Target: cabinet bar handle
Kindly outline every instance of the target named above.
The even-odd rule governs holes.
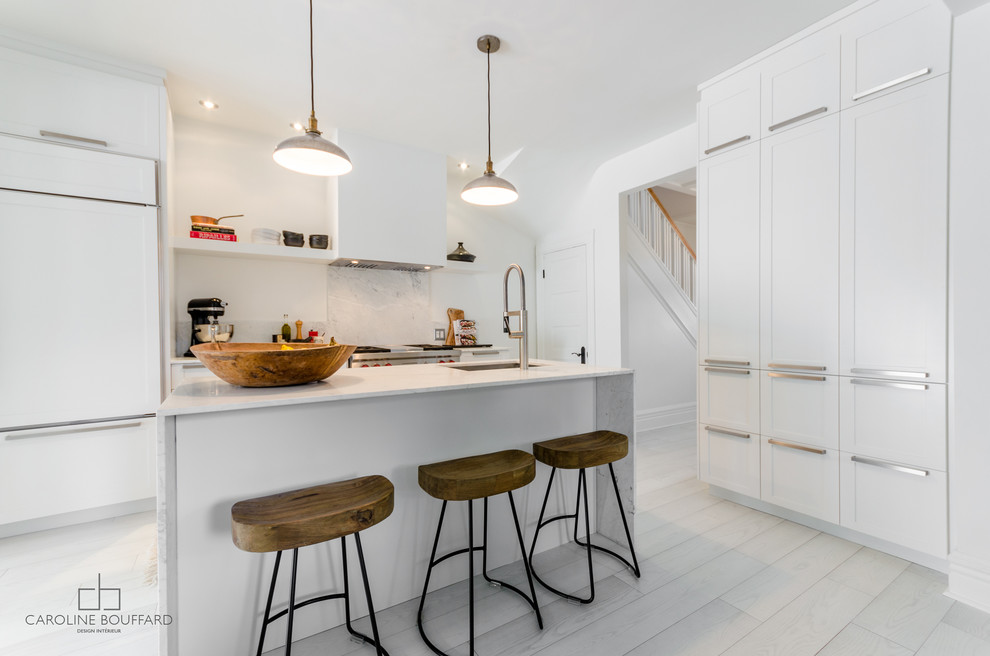
[[[704,426],[705,430],[709,432],[713,432],[746,439],[750,439],[750,434],[734,431],[708,426]]]
[[[773,439],[769,439],[767,443],[773,445],[798,450],[825,456],[826,450],[806,446],[787,442],[780,441]]]
[[[867,90],[853,95],[851,100],[856,101],[910,80],[929,74],[932,68],[925,68],[882,84]]]
[[[90,432],[99,432],[117,429],[140,427],[140,422],[131,422],[129,423],[117,424],[110,426],[104,426],[82,425],[78,427],[67,427],[59,430],[33,431],[25,431],[5,436],[5,441],[17,441],[57,436]]]
[[[804,365],[797,365],[782,363],[768,363],[767,367],[771,368],[788,369],[810,371],[826,371],[827,367],[826,366]]]
[[[721,360],[716,359],[705,359],[705,364],[716,365],[743,366],[749,366],[751,362],[747,361]]]
[[[811,117],[828,111],[827,105],[818,108],[794,117],[769,126],[768,131],[772,132],[773,131]]]
[[[806,375],[775,372],[768,372],[768,377],[793,379],[813,381],[823,382],[828,379],[824,376],[816,376]]]
[[[157,417],[155,413],[102,418],[40,424],[16,426],[4,428],[0,428],[0,433],[6,433],[30,430],[37,430],[51,428],[57,428],[78,426],[88,424],[101,424],[119,421],[138,420]],[[111,426],[105,428],[114,428]]]
[[[876,375],[888,377],[905,378],[928,378],[929,374],[926,372],[911,372],[897,371],[879,370],[859,368],[853,368],[849,371],[854,374],[871,375]]]
[[[929,476],[929,471],[888,462],[854,455],[850,458],[854,462],[897,471],[924,477]]]
[[[106,141],[82,137],[60,133],[44,130],[40,130],[40,135],[44,137],[50,137],[76,141],[89,144],[98,145],[105,147],[109,147]]]
[[[892,382],[877,380],[853,378],[849,380],[851,384],[896,388],[900,389],[924,391],[928,389],[929,385],[920,383],[908,383]]]
[[[704,370],[710,372],[715,372],[736,374],[749,375],[752,371],[745,369],[726,368],[720,367],[705,367]]]
[[[740,137],[724,143],[705,150],[703,154],[710,154],[716,151],[750,140],[751,136],[749,134],[744,136]]]

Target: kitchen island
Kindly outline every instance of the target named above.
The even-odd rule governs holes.
[[[230,507],[238,500],[371,474],[383,474],[395,484],[395,510],[388,519],[362,533],[375,605],[379,610],[419,596],[441,503],[417,487],[418,464],[513,448],[531,451],[532,442],[604,428],[630,435],[630,456],[615,464],[623,500],[631,526],[633,505],[633,386],[632,371],[535,360],[528,371],[513,369],[462,370],[456,365],[417,365],[390,368],[344,369],[327,380],[302,386],[264,389],[239,388],[217,380],[193,380],[176,388],[159,410],[159,576],[162,610],[175,620],[162,630],[162,654],[227,656],[251,653],[256,649],[264,600],[275,555],[240,552],[230,540]],[[341,586],[339,547],[337,542],[300,549],[297,599]],[[512,530],[508,504],[504,495],[490,502],[489,569],[521,558]],[[343,624],[342,603],[312,605],[295,615],[295,640]],[[538,464],[536,481],[515,493],[527,542],[531,540],[550,469]],[[625,543],[607,471],[589,479],[599,508],[607,501],[610,511],[591,526],[603,535]],[[440,550],[466,545],[466,503],[452,503]],[[431,590],[466,578],[464,557],[435,570]],[[576,474],[565,472],[550,502],[574,504]],[[538,551],[550,548],[565,541],[564,522],[542,532]],[[288,570],[279,577],[275,608],[283,608],[288,597]],[[284,621],[267,633],[266,651],[284,643]],[[354,618],[367,613],[360,590],[352,598]],[[395,656],[406,650],[385,642]]]

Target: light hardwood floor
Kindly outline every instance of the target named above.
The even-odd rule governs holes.
[[[718,498],[695,478],[695,440],[693,423],[639,434],[637,449],[638,486],[637,545],[643,576],[638,580],[610,558],[596,554],[596,600],[591,605],[574,605],[537,588],[546,627],[540,632],[529,608],[512,593],[500,592],[476,580],[477,628],[476,652],[480,656],[672,656],[677,655],[716,656],[842,656],[990,656],[990,616],[945,597],[946,576],[920,566]],[[153,608],[154,588],[143,583],[148,538],[154,535],[154,517],[148,513],[0,541],[0,654],[134,654],[155,654],[154,632],[133,630],[124,636],[80,636],[66,629],[40,633],[22,625],[26,608],[64,613],[75,601],[75,588],[88,583],[95,569],[126,583],[122,594],[136,604],[144,600]],[[456,655],[467,656],[466,586],[462,582],[432,593],[426,606],[427,630],[438,645]],[[417,599],[377,613],[384,643],[392,656],[428,656],[416,626]],[[582,550],[566,545],[537,556],[539,572],[561,588],[586,592]],[[374,654],[374,649],[351,642],[341,626],[293,644],[295,656]],[[521,567],[510,565],[494,573],[515,585],[523,580]],[[366,620],[356,621],[358,629],[371,632]]]

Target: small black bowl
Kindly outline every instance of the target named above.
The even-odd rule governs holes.
[[[283,242],[286,246],[301,247],[304,245],[304,235],[300,233],[284,230],[282,231],[283,237]]]
[[[309,244],[311,248],[320,249],[328,249],[328,235],[324,234],[311,234],[309,237]]]

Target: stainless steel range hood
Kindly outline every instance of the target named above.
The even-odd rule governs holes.
[[[330,263],[330,266],[342,268],[376,270],[388,270],[423,273],[443,268],[441,265],[427,265],[411,263],[405,263],[363,259],[361,260],[346,258],[338,258]]]

